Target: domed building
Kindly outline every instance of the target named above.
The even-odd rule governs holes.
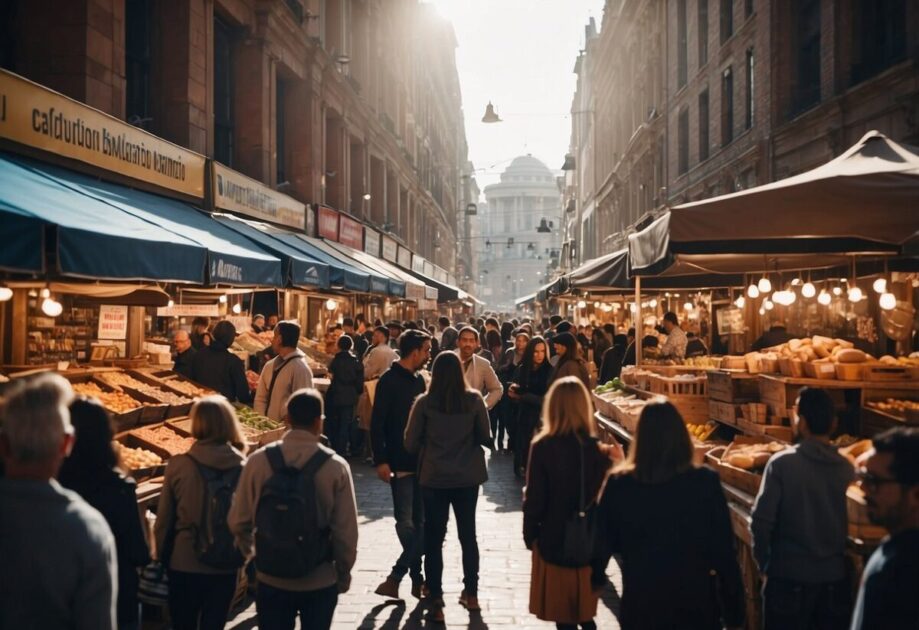
[[[530,155],[516,157],[501,175],[499,183],[486,186],[484,190],[487,204],[482,214],[481,235],[479,242],[484,243],[478,258],[480,297],[488,304],[487,308],[502,311],[513,311],[515,299],[534,292],[545,283],[549,270],[557,264],[561,240],[560,230],[561,200],[556,176],[542,161]]]

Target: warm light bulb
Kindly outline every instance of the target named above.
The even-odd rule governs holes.
[[[879,305],[882,309],[887,310],[891,310],[895,308],[897,304],[896,296],[893,293],[885,292],[879,297]]]
[[[4,286],[0,286],[0,302],[4,302],[9,300],[12,298],[13,292],[10,288]]]
[[[761,293],[768,293],[772,290],[772,286],[770,280],[765,276],[759,280],[758,284],[758,288]]]
[[[813,298],[816,294],[816,287],[810,282],[808,282],[803,285],[801,289],[801,293],[804,298]]]
[[[337,302],[333,299],[328,299],[325,304],[325,308],[330,311],[332,311],[336,310],[337,306]]]
[[[857,286],[852,286],[848,292],[848,297],[849,301],[855,303],[863,299],[863,293],[861,289]]]
[[[876,279],[873,284],[873,288],[876,293],[881,294],[887,293],[887,282],[886,278],[881,277]]]
[[[649,302],[649,306],[652,308],[656,308],[656,307],[658,303],[656,299],[651,299]]]
[[[836,286],[832,288],[833,295],[838,296],[842,295],[842,290],[840,286]]]
[[[593,305],[595,309],[600,307],[600,303],[598,300],[596,303],[595,301]]]
[[[830,294],[824,290],[822,290],[817,298],[818,303],[822,304],[822,305],[826,306],[830,304],[832,299]]]
[[[763,307],[767,310],[771,310],[774,308],[774,304],[772,301],[767,298],[763,303]]]
[[[692,302],[688,302],[684,303],[684,310],[689,311],[693,310],[694,306],[693,306]]]
[[[630,303],[629,306],[629,310],[634,313],[637,309],[636,310],[636,306],[634,303]]]
[[[742,309],[745,305],[745,299],[743,295],[740,295],[734,302],[735,306]]]
[[[760,316],[765,315],[766,312],[764,308],[762,307],[760,307],[758,311]]]
[[[40,297],[44,299],[46,299],[50,298],[50,291],[48,287],[41,289],[40,293]]]
[[[63,308],[62,304],[48,297],[43,300],[41,307],[43,313],[50,317],[58,317],[62,312]]]
[[[587,304],[586,301],[582,300],[579,300],[577,303],[577,308],[582,309],[586,308]]]
[[[759,298],[760,292],[756,284],[750,284],[747,289],[747,296],[752,299]]]
[[[174,300],[170,299],[167,304],[167,307],[170,308],[174,307]]]
[[[227,295],[224,294],[219,297],[219,301],[222,305],[223,304],[227,303],[228,300]]]
[[[242,308],[241,304],[237,303],[235,304],[234,304],[232,308],[232,312],[235,314],[240,314],[242,310]]]

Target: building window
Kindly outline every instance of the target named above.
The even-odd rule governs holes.
[[[278,77],[276,80],[276,181],[278,185],[288,182],[286,170],[286,82]]]
[[[685,86],[687,79],[687,0],[678,0],[677,7],[677,61],[678,87]]]
[[[723,45],[733,34],[733,0],[721,0],[720,5],[720,40]]]
[[[126,88],[125,119],[131,124],[145,129],[150,121],[150,89],[152,25],[150,0],[126,0],[125,5],[125,68]]]
[[[702,67],[707,62],[708,56],[708,0],[698,0],[698,44],[699,66]]]
[[[746,53],[745,76],[745,86],[746,90],[745,99],[745,129],[752,129],[754,122],[754,54],[752,49],[748,49]]]
[[[885,69],[905,59],[907,50],[906,41],[906,0],[856,0],[853,24],[854,59],[851,80],[854,85],[879,73]]]
[[[689,159],[689,115],[688,108],[684,108],[679,114],[678,123],[678,171],[681,176],[688,171]]]
[[[820,0],[801,0],[794,5],[796,12],[795,28],[794,32],[796,48],[796,60],[794,64],[796,79],[793,83],[795,87],[793,113],[797,113],[805,110],[819,102],[820,98],[820,43],[821,37],[820,14]]]
[[[709,131],[710,127],[709,110],[709,91],[707,89],[699,94],[698,102],[699,116],[698,124],[699,130],[699,158],[700,162],[708,159],[710,148],[710,135]]]
[[[234,90],[234,61],[232,47],[232,32],[230,26],[218,17],[214,17],[214,159],[228,166],[233,166],[234,144],[234,106],[233,102]]]
[[[721,120],[722,146],[726,146],[733,141],[734,118],[733,113],[734,102],[733,95],[733,76],[731,66],[723,71],[722,82],[721,107],[722,105]]]
[[[745,0],[745,17],[747,18],[751,17],[754,12],[754,0]]]

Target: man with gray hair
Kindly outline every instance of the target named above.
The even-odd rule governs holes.
[[[63,460],[69,455],[74,439],[68,408],[72,393],[69,383],[58,375],[42,375],[9,396],[0,421],[0,455],[5,467],[5,477],[0,479],[0,554],[4,565],[0,578],[0,628],[85,629],[116,629],[117,575],[116,552],[113,535],[103,516],[75,493],[63,488],[54,479]]]

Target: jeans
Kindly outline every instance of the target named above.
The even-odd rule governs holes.
[[[800,583],[785,579],[769,577],[763,592],[764,630],[831,630],[848,628],[852,606],[851,593],[847,579],[837,582],[812,584]]]
[[[295,626],[295,619],[299,615],[302,630],[328,630],[331,625],[338,598],[338,585],[311,591],[288,591],[270,586],[262,582],[257,585],[256,606],[258,618],[258,627],[262,630],[293,630]]]
[[[219,630],[224,628],[237,583],[237,574],[207,574],[175,571],[170,569],[168,573],[169,585],[168,593],[169,609],[174,630]]]
[[[452,504],[457,524],[457,530],[462,550],[462,560],[464,576],[464,589],[468,595],[477,595],[477,589],[480,559],[476,536],[475,514],[479,490],[479,486],[458,488],[423,488],[425,519],[425,536],[424,540],[426,585],[432,597],[442,597],[443,545],[446,533],[450,507]]]
[[[332,447],[340,456],[344,457],[347,452],[350,431],[354,416],[354,405],[343,405],[334,407],[329,415],[327,422],[328,427],[326,432],[331,442]]]
[[[421,567],[424,533],[424,517],[421,491],[416,474],[403,477],[392,477],[390,483],[393,499],[396,532],[403,550],[392,569],[390,576],[398,582],[409,572],[413,583],[423,582]]]

